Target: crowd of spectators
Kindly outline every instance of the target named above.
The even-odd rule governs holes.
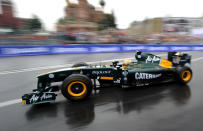
[[[124,31],[105,31],[101,32],[88,32],[62,33],[42,33],[22,35],[4,35],[0,35],[0,45],[21,45],[19,44],[26,45],[38,45],[46,44],[44,45],[55,44],[53,45],[60,44],[183,44],[193,43],[197,44],[200,43],[200,45],[203,41],[203,37],[197,37],[186,35],[170,34],[159,34],[147,35],[131,36],[127,35]]]

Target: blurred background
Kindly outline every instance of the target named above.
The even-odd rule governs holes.
[[[165,10],[163,6],[163,3],[158,0],[153,0],[154,6],[149,3],[144,4],[134,0],[134,5],[132,5],[132,1],[127,2],[116,2],[101,0],[93,1],[89,0],[53,0],[50,3],[42,4],[49,1],[42,2],[39,0],[27,0],[26,2],[21,0],[0,0],[0,45],[55,45],[78,44],[203,44],[203,17],[201,17],[201,11],[198,13],[191,11],[197,9],[196,5],[200,5],[201,1],[191,1],[194,5],[194,6],[187,2],[183,3],[176,2],[172,0],[172,4],[165,2]],[[187,12],[184,14],[184,10],[188,10],[188,12],[192,12],[187,17]],[[156,11],[161,13],[154,14],[152,9],[156,9]],[[142,8],[139,13],[136,9]],[[182,11],[184,15],[179,16]],[[55,20],[48,19],[54,17]],[[29,15],[23,15],[29,12]],[[56,5],[53,1],[58,2]],[[191,8],[187,8],[189,4]],[[125,27],[121,26],[125,23]],[[135,11],[131,8],[134,7]],[[61,12],[59,13],[53,13],[55,12]],[[128,10],[129,7],[131,11]],[[52,8],[52,10],[48,9]],[[26,18],[22,17],[26,16]],[[33,6],[38,5],[40,6]]]

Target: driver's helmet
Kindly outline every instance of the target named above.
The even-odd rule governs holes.
[[[132,60],[128,59],[126,60],[124,60],[123,64],[126,65],[128,65],[132,63]]]
[[[123,64],[123,68],[126,69],[127,69],[128,65],[132,63],[133,62],[129,59],[125,60],[124,60]]]
[[[182,53],[178,52],[174,55],[176,56],[174,60],[173,58],[173,63],[178,64],[179,63],[181,59]]]

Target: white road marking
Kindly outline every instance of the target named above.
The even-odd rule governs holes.
[[[19,99],[15,99],[13,100],[12,100],[0,103],[0,108],[3,107],[15,104],[19,103],[23,100]]]
[[[199,57],[199,58],[192,59],[193,62],[200,61],[198,60],[203,60],[203,57]]]
[[[21,69],[9,71],[4,71],[0,72],[0,75],[12,74],[16,73],[20,73],[27,72],[36,71],[48,69],[62,68],[73,65],[71,64],[67,64],[65,65],[61,65],[51,66],[39,67],[33,68]]]

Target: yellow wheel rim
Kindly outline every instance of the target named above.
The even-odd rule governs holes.
[[[182,75],[182,79],[186,82],[190,80],[192,75],[190,71],[187,70],[183,72]]]
[[[83,82],[77,81],[76,82],[71,82],[68,86],[67,90],[68,90],[68,92],[71,96],[78,97],[84,95],[86,93],[87,89],[86,85]],[[76,90],[81,90],[79,88],[83,88],[82,91],[80,93],[75,93],[72,90],[73,87],[75,84],[78,84],[81,85],[80,87],[75,87],[76,88]],[[81,87],[82,86],[82,87]]]

